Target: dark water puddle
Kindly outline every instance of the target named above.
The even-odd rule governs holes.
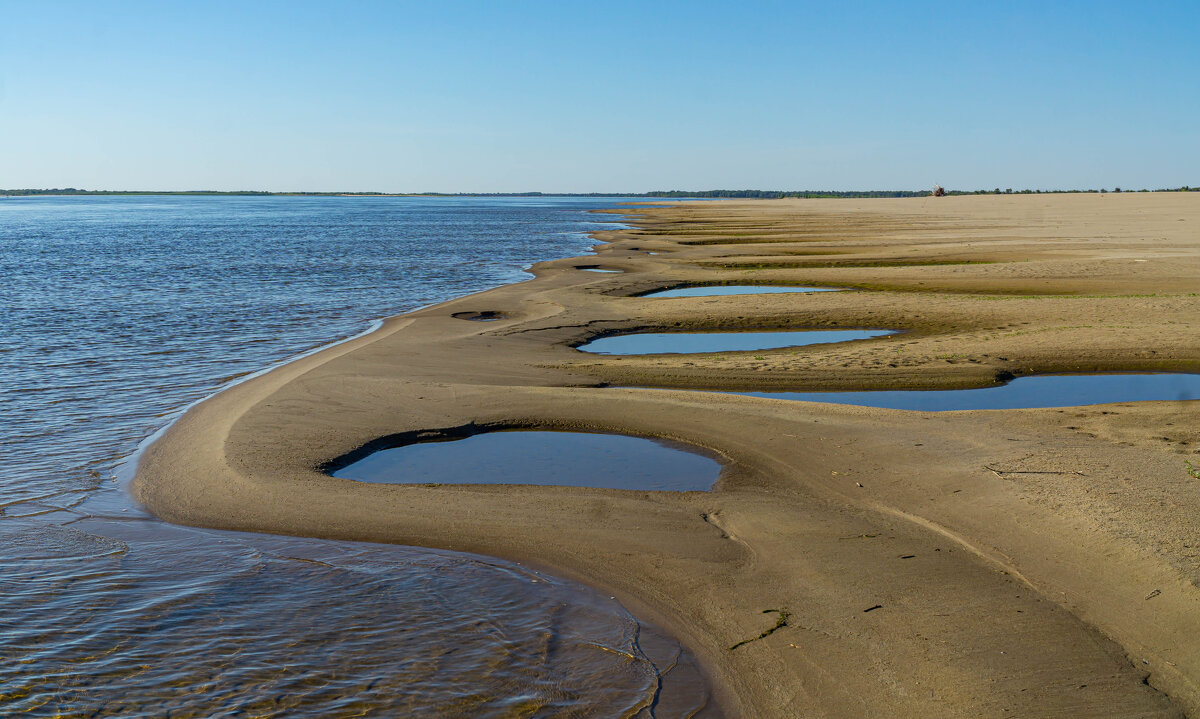
[[[895,330],[871,329],[849,330],[815,330],[748,332],[648,333],[617,335],[594,340],[576,348],[585,352],[622,355],[641,354],[696,353],[761,350],[867,339],[894,334]]]
[[[1161,374],[1144,374],[1044,375],[1018,378],[1004,385],[982,389],[833,392],[741,392],[736,394],[771,398],[857,405],[883,408],[928,411],[979,410],[1064,407],[1138,401],[1182,401],[1200,399],[1200,374]]]
[[[496,321],[507,317],[503,312],[489,310],[473,312],[471,311],[460,312],[452,314],[453,317],[464,320],[485,322]]]
[[[378,451],[332,472],[335,477],[378,483],[429,484],[509,484],[548,485],[658,491],[705,491],[715,482],[722,466],[711,458],[682,449],[682,445],[623,435],[552,431],[496,431],[450,441],[423,442]]]
[[[726,285],[724,286],[702,286],[684,287],[648,293],[640,296],[650,298],[695,297],[737,295],[767,294],[782,293],[803,293],[840,291],[841,288],[794,286],[753,285]]]

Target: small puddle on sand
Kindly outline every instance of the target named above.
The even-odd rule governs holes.
[[[895,334],[896,330],[872,329],[849,330],[805,330],[746,332],[698,332],[646,333],[619,335],[599,338],[576,348],[585,352],[616,355],[697,353],[762,350],[867,339]]]
[[[922,411],[982,410],[1048,408],[1140,401],[1182,401],[1200,399],[1200,374],[1158,373],[1147,374],[1042,375],[1018,378],[1004,385],[980,389],[829,392],[737,392],[750,396]]]
[[[639,296],[646,298],[701,297],[712,296],[765,294],[786,293],[805,293],[841,291],[841,288],[794,286],[766,285],[726,285],[724,286],[696,286],[676,288],[648,293]]]
[[[617,269],[609,269],[597,267],[576,267],[575,269],[582,271],[600,273],[623,273],[625,270]]]
[[[451,316],[457,319],[482,322],[488,322],[506,319],[507,315],[502,312],[490,310],[482,311],[468,311],[453,313]]]
[[[507,484],[548,485],[658,491],[706,491],[715,483],[722,466],[711,458],[684,449],[684,445],[624,435],[575,432],[518,430],[489,432],[455,440],[416,443],[377,451],[331,472],[334,477],[377,483],[428,484]]]

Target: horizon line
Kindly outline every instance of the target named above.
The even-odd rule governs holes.
[[[673,198],[696,197],[702,198],[765,199],[837,197],[914,197],[930,195],[938,188],[948,195],[1017,194],[1040,194],[1174,192],[1200,191],[1200,186],[1183,185],[1178,187],[1128,188],[1023,189],[1002,188],[963,190],[935,187],[931,189],[868,189],[838,190],[831,189],[783,190],[748,189],[672,190],[654,190],[642,192],[557,192],[551,191],[473,192],[304,191],[242,190],[114,190],[110,189],[92,190],[69,187],[59,188],[22,188],[0,189],[0,197],[40,196],[151,195],[267,196],[422,197],[622,197]]]

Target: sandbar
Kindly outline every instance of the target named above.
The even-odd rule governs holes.
[[[532,279],[391,318],[378,331],[313,354],[226,390],[191,409],[143,453],[132,488],[137,500],[165,520],[208,527],[425,546],[503,556],[604,588],[636,613],[670,630],[700,657],[724,712],[734,717],[1200,716],[1200,476],[1200,402],[1145,402],[1072,408],[928,413],[792,401],[693,390],[947,389],[990,386],[1011,377],[1055,372],[1200,371],[1200,192],[655,203],[622,208],[632,229],[598,231],[596,256],[540,263]],[[374,441],[456,429],[527,428],[619,432],[692,444],[725,464],[709,492],[658,492],[546,486],[369,484],[334,478],[320,468]],[[821,329],[892,327],[903,333],[856,342],[700,355],[604,356],[573,349],[595,337],[630,332]],[[765,284],[773,283],[862,290],[647,300],[635,295],[688,283]],[[578,272],[581,262],[624,271],[611,274]],[[463,322],[486,312],[490,322]]]

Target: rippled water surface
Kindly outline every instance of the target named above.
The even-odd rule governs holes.
[[[615,205],[613,200],[179,197],[0,198],[0,454],[6,471],[0,475],[0,715],[152,717],[548,716],[573,713],[602,716],[684,716],[712,711],[693,661],[673,642],[637,622],[613,599],[515,564],[478,556],[406,548],[196,530],[164,524],[130,505],[117,481],[138,444],[184,406],[239,376],[367,328],[373,319],[524,277],[519,270],[532,261],[582,254],[592,243],[582,233],[603,227],[586,209]]]

